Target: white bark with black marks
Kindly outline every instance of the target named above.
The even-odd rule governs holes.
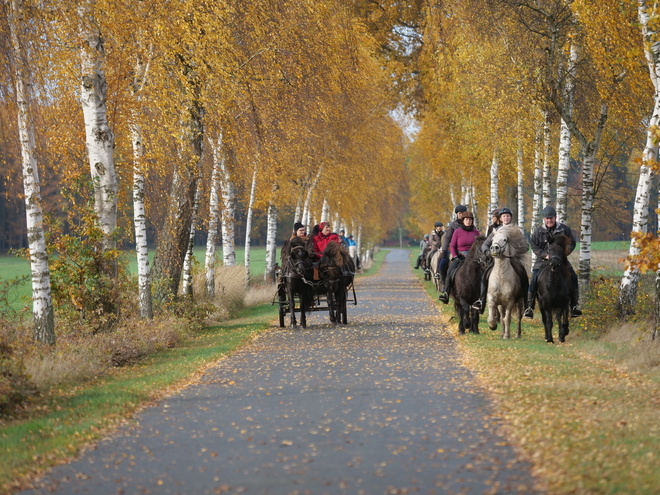
[[[35,152],[35,133],[31,110],[32,94],[32,86],[28,69],[27,53],[25,47],[25,32],[27,28],[25,21],[22,0],[12,0],[7,10],[12,50],[18,115],[18,127],[21,151],[23,185],[25,198],[27,229],[32,285],[33,319],[33,338],[38,342],[54,345],[56,340],[54,325],[54,310],[52,305],[50,276],[44,231],[40,191],[40,182]]]

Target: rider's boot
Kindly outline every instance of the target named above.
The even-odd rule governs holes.
[[[483,299],[479,299],[474,303],[472,304],[471,308],[480,312],[480,314],[482,314],[484,310],[484,306],[482,300]]]

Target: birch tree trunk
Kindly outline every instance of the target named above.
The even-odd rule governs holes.
[[[250,256],[251,234],[253,210],[255,200],[257,171],[255,167],[252,178],[251,187],[246,220],[246,225],[244,262],[245,268],[245,279],[247,285],[250,281]]]
[[[268,208],[267,217],[267,228],[266,251],[266,267],[264,275],[264,281],[267,283],[274,283],[275,279],[276,246],[277,220],[278,210],[275,204],[271,201]]]
[[[219,206],[219,197],[218,193],[220,185],[220,161],[224,159],[222,152],[222,135],[221,133],[216,142],[211,144],[213,160],[213,164],[209,198],[209,220],[207,241],[205,257],[205,282],[207,294],[210,299],[215,298],[215,271],[217,260],[216,251],[218,232]]]
[[[199,202],[201,194],[201,180],[198,180],[195,194],[189,235],[189,239],[184,260],[183,269],[183,273],[182,294],[189,297],[193,297],[193,274],[192,272],[194,243],[196,234],[196,226],[199,206]]]
[[[632,234],[643,234],[647,232],[649,220],[649,205],[653,176],[651,165],[657,160],[659,145],[656,135],[656,130],[660,124],[660,43],[657,32],[649,24],[649,17],[646,0],[638,0],[638,14],[644,42],[644,50],[649,70],[649,74],[654,87],[654,108],[647,129],[647,136],[635,198],[633,215]],[[638,269],[626,268],[620,284],[618,299],[618,309],[620,316],[634,315],[640,274]],[[637,240],[633,235],[628,254],[629,258],[639,255],[640,248]]]
[[[227,160],[220,160],[220,171],[221,175],[220,188],[222,195],[222,258],[224,266],[234,266],[236,263],[236,242],[234,238],[236,215],[236,207],[234,203],[235,196],[234,191],[234,184],[231,175],[227,166]]]
[[[551,150],[551,130],[549,113],[546,109],[544,113],[544,121],[543,134],[544,138],[543,169],[543,178],[542,191],[543,207],[552,204],[551,189],[551,170],[550,166]]]
[[[328,198],[324,198],[323,203],[320,222],[327,222],[329,218],[329,205],[327,199]]]
[[[133,152],[133,190],[134,224],[138,273],[138,291],[140,316],[145,319],[153,319],[153,313],[150,272],[146,226],[146,219],[144,199],[145,195],[144,188],[145,180],[143,168],[144,147],[141,128],[138,122],[137,112],[132,112],[132,121],[129,125]],[[145,82],[149,64],[144,64],[138,59],[135,70],[136,74],[132,86],[132,92],[137,102],[141,101],[140,92]]]
[[[556,193],[557,198],[556,202],[557,220],[559,222],[565,223],[567,216],[568,175],[570,167],[570,155],[572,134],[563,117],[561,121],[560,138]],[[576,74],[576,69],[579,52],[577,44],[573,42],[570,49],[570,55],[565,84],[565,100],[566,112],[572,116],[575,87],[574,82]]]
[[[311,223],[311,213],[310,209],[311,203],[311,198],[314,191],[322,174],[323,170],[323,165],[321,165],[314,178],[308,188],[303,207],[302,222],[307,228],[309,233],[311,230],[310,225]]]
[[[54,345],[56,340],[54,325],[54,312],[52,303],[50,277],[43,225],[38,168],[35,153],[35,133],[31,110],[32,88],[28,68],[24,37],[26,28],[22,0],[12,0],[7,12],[14,63],[18,125],[22,164],[22,175],[25,198],[27,228],[32,286],[33,318],[33,338],[38,342]]]
[[[534,175],[533,185],[534,183],[534,190],[532,216],[530,224],[530,232],[534,232],[536,226],[540,224],[542,193],[542,162],[541,158],[542,154],[542,135],[540,130],[536,135],[535,144]],[[532,250],[531,259],[532,267],[536,260],[536,255]]]
[[[499,186],[499,152],[495,151],[492,159],[490,173],[490,203],[489,207],[490,209],[489,214],[494,210],[498,208],[499,202],[498,192]]]
[[[479,224],[478,220],[479,216],[479,203],[476,195],[475,188],[473,183],[471,183],[470,186],[470,194],[472,202],[472,210],[475,217],[474,222],[475,228],[479,229]]]
[[[203,148],[203,138],[204,134],[203,119],[204,111],[199,99],[195,97],[189,108],[189,116],[188,129],[184,131],[185,137],[184,141],[190,144],[193,156],[190,163],[180,163],[174,172],[166,216],[163,226],[160,230],[152,274],[152,280],[154,284],[154,295],[159,303],[176,296],[181,277],[182,269],[189,242],[190,232],[193,218],[195,198]]]
[[[524,219],[525,215],[524,204],[524,172],[523,168],[524,164],[524,159],[522,143],[519,143],[517,154],[517,189],[518,203],[517,207],[518,211],[518,226],[524,234]]]
[[[86,141],[91,175],[94,187],[94,203],[99,225],[104,235],[103,246],[105,250],[114,249],[117,245],[114,237],[117,219],[117,183],[113,155],[115,143],[113,133],[109,126],[107,118],[107,84],[103,68],[105,59],[103,42],[92,11],[93,1],[86,1],[79,8],[79,15],[81,19],[81,36],[83,40],[81,51],[81,98],[86,134]],[[109,269],[116,274],[116,262]]]

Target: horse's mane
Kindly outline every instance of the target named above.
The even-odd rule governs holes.
[[[568,257],[569,238],[565,235],[561,235],[556,237],[551,237],[547,240],[551,245],[552,243],[556,244],[562,248],[564,255],[564,256]]]
[[[347,261],[349,254],[341,245],[334,241],[330,241],[326,247],[323,252],[323,257],[332,262],[327,264],[342,267]]]
[[[473,243],[468,253],[467,257],[470,258],[476,258],[478,255],[477,250],[481,248],[481,246],[486,239],[487,238],[483,235],[481,234],[475,238]]]
[[[507,255],[519,258],[525,255],[529,249],[529,245],[521,230],[517,225],[510,224],[501,226],[497,231],[496,235],[500,235],[507,239],[508,246],[507,247]]]

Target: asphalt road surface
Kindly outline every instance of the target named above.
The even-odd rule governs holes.
[[[140,413],[132,424],[81,455],[79,459],[55,469],[41,481],[40,488],[22,493],[146,494],[394,494],[535,494],[529,465],[519,460],[511,446],[497,432],[500,421],[493,415],[486,395],[471,383],[471,373],[461,365],[460,355],[449,329],[444,329],[437,310],[411,272],[408,250],[390,250],[378,275],[357,280],[358,306],[349,307],[349,325],[332,327],[326,313],[314,313],[306,329],[272,329],[229,358],[221,361],[198,382]]]

